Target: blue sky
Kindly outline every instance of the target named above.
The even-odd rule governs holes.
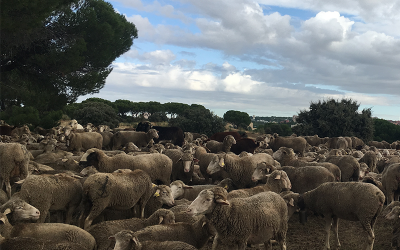
[[[144,101],[194,103],[203,105],[221,117],[227,110],[237,110],[258,116],[291,116],[309,107],[310,102],[331,98],[335,99],[350,98],[360,103],[360,109],[371,108],[373,117],[392,120],[400,120],[400,19],[400,2],[395,0],[370,1],[358,0],[273,0],[177,0],[165,1],[115,0],[110,2],[116,11],[122,14],[139,29],[138,36],[130,50],[113,63],[113,71],[107,79],[105,87],[97,94],[80,97],[78,102],[90,97],[98,97],[110,100],[125,99],[135,102]]]

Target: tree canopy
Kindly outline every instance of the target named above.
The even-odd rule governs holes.
[[[128,22],[124,16],[115,12],[111,4],[101,0],[22,0],[18,1],[4,0],[1,4],[1,65],[0,98],[1,110],[14,106],[32,106],[41,112],[52,110],[61,110],[66,104],[75,102],[79,96],[97,92],[104,86],[106,78],[112,70],[111,63],[118,57],[130,49],[133,39],[137,38],[137,30],[134,24]]]
[[[179,127],[184,131],[201,133],[210,136],[215,133],[224,131],[225,122],[219,117],[209,110],[200,105],[196,105],[189,109],[185,109],[181,115],[179,115],[175,118],[170,119],[169,124],[170,126],[174,126]]]
[[[374,140],[376,141],[380,141],[384,140],[390,143],[394,142],[395,141],[400,140],[400,126],[398,125],[392,124],[391,122],[381,119],[379,119],[375,118],[374,120],[373,118],[374,124]]]
[[[229,122],[237,126],[238,127],[243,127],[241,128],[247,129],[248,125],[251,123],[251,119],[248,113],[239,111],[229,110],[223,115],[223,119],[228,122]]]
[[[310,103],[309,111],[304,110],[299,112],[297,121],[300,124],[292,128],[293,132],[299,135],[313,135],[317,134],[321,137],[356,136],[367,141],[372,140],[374,127],[370,109],[364,109],[359,113],[358,109],[360,105],[357,102],[350,99],[343,99],[339,101],[332,99]]]

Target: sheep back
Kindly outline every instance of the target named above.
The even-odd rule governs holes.
[[[94,148],[102,149],[103,138],[102,135],[96,132],[84,132],[80,133],[72,133],[69,135],[69,139],[68,150],[71,151],[76,151],[80,152],[81,150],[85,151],[89,149]]]

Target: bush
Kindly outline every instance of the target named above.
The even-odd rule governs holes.
[[[0,117],[0,119],[4,120],[6,122],[11,125],[17,126],[21,126],[26,124],[32,128],[38,126],[40,120],[39,116],[39,112],[36,108],[32,107],[23,107],[13,106],[8,109],[8,110],[1,112]]]

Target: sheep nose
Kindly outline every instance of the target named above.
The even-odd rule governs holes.
[[[38,210],[36,210],[36,214],[39,215],[40,215],[40,211]]]

